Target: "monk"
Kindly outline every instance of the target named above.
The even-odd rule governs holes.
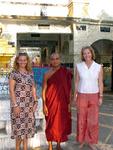
[[[50,57],[50,62],[52,67],[50,69],[44,76],[42,92],[43,106],[43,110],[45,115],[46,121],[46,128],[45,132],[49,147],[49,150],[51,150],[53,149],[52,145],[52,141],[58,142],[57,143],[57,150],[61,150],[61,148],[60,143],[68,140],[68,136],[71,132],[71,114],[70,110],[71,94],[71,85],[72,73],[67,69],[61,66],[61,64],[60,57],[58,53],[52,53]]]

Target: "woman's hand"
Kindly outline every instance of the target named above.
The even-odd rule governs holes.
[[[36,111],[38,105],[38,102],[36,102],[33,107],[33,112],[37,112]]]
[[[45,116],[48,116],[48,109],[46,105],[47,104],[43,104],[43,112]]]
[[[21,111],[19,106],[15,106],[17,107],[13,107],[13,109],[15,116],[19,117],[17,116],[19,116]]]
[[[99,106],[101,106],[103,101],[103,98],[101,96],[99,99]]]
[[[76,92],[74,95],[74,102],[77,107],[77,96],[78,96]]]

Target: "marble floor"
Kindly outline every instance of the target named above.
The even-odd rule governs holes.
[[[113,150],[113,94],[105,94],[104,97],[103,105],[100,107],[99,120],[99,124],[100,122],[99,127],[100,127],[99,134],[99,143],[96,145],[97,149],[98,150]],[[62,149],[65,150],[79,150],[79,146],[77,142],[76,144],[75,138],[76,134],[76,109],[73,105],[72,110],[72,133],[70,137],[69,136],[69,141],[62,145]],[[43,147],[39,147],[32,149],[35,150],[47,150],[47,146],[41,146]],[[82,150],[90,150],[90,149],[86,144],[83,149],[82,147]],[[54,145],[54,150],[56,149]]]
[[[109,94],[104,94],[104,100],[102,106],[100,107],[99,120],[99,128],[100,126],[99,135],[99,143],[95,146],[97,146],[97,150],[113,150],[113,93]],[[72,133],[69,137],[69,138],[68,142],[67,142],[63,144],[62,145],[62,149],[65,150],[79,150],[79,146],[77,142],[76,144],[75,138],[76,134],[76,109],[74,105],[73,104],[72,111]],[[48,148],[46,144],[45,146],[31,148],[28,150],[48,150]],[[86,144],[83,149],[82,147],[82,150],[91,150]],[[56,150],[55,144],[53,150]],[[1,149],[4,150],[9,150],[7,149]],[[13,150],[15,150],[14,148]],[[44,137],[45,139],[45,136]]]

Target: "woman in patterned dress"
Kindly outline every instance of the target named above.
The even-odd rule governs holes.
[[[14,69],[11,73],[9,77],[9,86],[11,102],[11,117],[12,133],[11,138],[16,139],[16,150],[19,150],[20,148],[21,143],[23,143],[23,149],[26,150],[28,149],[28,138],[33,137],[34,135],[34,121],[35,123],[34,113],[36,109],[37,105],[37,99],[33,76],[30,63],[30,60],[27,54],[28,53],[20,53],[16,56],[14,64]]]

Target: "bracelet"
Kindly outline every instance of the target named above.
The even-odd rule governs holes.
[[[77,97],[79,95],[77,94],[74,96]]]
[[[13,103],[12,106],[13,107],[17,107],[18,106],[17,103]]]
[[[103,95],[101,94],[98,96],[103,97]]]
[[[37,99],[36,101],[35,99],[34,103],[38,103]]]

